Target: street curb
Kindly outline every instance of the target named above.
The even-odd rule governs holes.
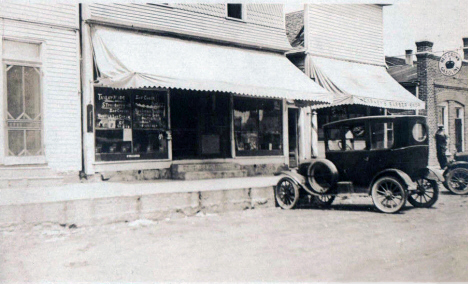
[[[19,225],[34,225],[44,223],[55,223],[69,226],[73,224],[77,226],[96,225],[120,222],[129,222],[140,219],[159,220],[170,218],[180,218],[194,215],[200,212],[205,213],[215,213],[275,206],[273,186],[261,187],[186,192],[153,193],[134,196],[115,196],[69,200],[62,200],[49,202],[0,205],[0,227],[5,227]]]

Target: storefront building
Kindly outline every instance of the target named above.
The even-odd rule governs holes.
[[[53,179],[53,175],[70,173],[76,177],[81,169],[81,103],[80,96],[79,37],[78,4],[23,4],[0,2],[0,92],[2,99],[0,103],[0,116],[3,120],[0,124],[0,182],[3,187],[16,183],[27,185],[26,177],[36,178],[35,185],[40,185],[40,179]]]
[[[222,163],[236,164],[248,175],[267,173],[311,157],[310,144],[310,105],[331,103],[330,94],[312,81],[293,65],[283,54],[291,48],[285,35],[282,5],[238,4],[83,4],[82,9],[83,55],[83,97],[84,167],[86,174],[121,171],[161,170],[158,177],[170,177],[170,168],[182,164],[212,164],[215,172]]]
[[[400,111],[424,109],[425,103],[400,86],[386,71],[385,59],[383,51],[383,9],[386,3],[379,5],[357,5],[322,4],[318,5],[306,4],[303,10],[286,15],[286,26],[288,30],[288,37],[294,49],[287,53],[288,58],[309,77],[324,88],[333,93],[333,105],[319,105],[312,108],[317,114],[313,127],[317,143],[313,143],[314,155],[324,156],[324,149],[322,125],[336,120],[361,116],[393,114]]]

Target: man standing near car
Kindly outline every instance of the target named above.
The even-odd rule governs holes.
[[[439,163],[441,168],[443,169],[446,167],[447,163],[447,158],[446,154],[448,145],[449,138],[447,134],[445,133],[443,125],[438,125],[438,130],[435,135],[437,154],[438,161]]]

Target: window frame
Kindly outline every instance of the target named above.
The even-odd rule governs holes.
[[[45,103],[44,96],[47,77],[46,76],[45,68],[43,63],[46,50],[46,42],[42,40],[20,38],[16,37],[6,37],[0,37],[0,48],[1,66],[0,71],[2,78],[4,96],[3,97],[3,106],[0,113],[2,121],[0,129],[4,137],[2,142],[3,146],[0,156],[0,161],[7,165],[31,163],[46,163],[45,154],[46,156],[44,123]],[[7,107],[7,72],[11,67],[7,69],[7,65],[16,66],[37,68],[40,78],[39,97],[40,111],[40,128],[38,128],[41,134],[41,154],[33,156],[10,156],[8,152],[8,128],[6,123]],[[38,45],[39,49],[39,54],[38,58],[28,58],[24,60],[16,58],[9,57],[4,54],[4,41],[11,41]]]
[[[395,122],[393,121],[374,121],[376,122],[369,123],[369,128],[368,126],[369,132],[369,150],[376,151],[393,149],[395,146]],[[382,124],[384,125],[384,129],[383,136],[384,137],[383,141],[387,140],[387,144],[388,142],[388,131],[392,130],[392,143],[389,147],[375,148],[374,149],[373,140],[373,128],[378,124]],[[388,127],[388,123],[392,125],[391,129],[389,128]]]
[[[241,3],[226,3],[225,6],[225,15],[226,19],[243,22],[247,21],[246,20],[246,13],[245,4]],[[241,18],[238,18],[229,16],[229,5],[240,5],[241,11]]]
[[[284,143],[283,139],[285,134],[283,132],[284,121],[283,120],[284,111],[283,110],[284,106],[283,105],[282,100],[276,99],[254,98],[237,96],[233,96],[232,112],[233,134],[235,157],[244,157],[267,156],[284,156]],[[279,103],[280,109],[279,111],[280,115],[279,119],[280,127],[279,125],[280,141],[280,149],[268,150],[263,149],[249,150],[238,150],[237,132],[243,132],[240,130],[236,130],[235,119],[235,99],[245,99],[261,101],[262,100],[271,101],[275,101]],[[256,109],[257,121],[256,126],[257,128],[255,132],[257,133],[257,142],[259,142],[260,136],[260,112],[258,106]]]
[[[96,163],[117,162],[140,161],[138,162],[159,161],[166,161],[172,159],[172,139],[170,123],[170,93],[168,89],[157,88],[151,89],[138,89],[138,91],[147,92],[159,92],[164,93],[164,97],[166,109],[166,113],[165,128],[151,129],[147,129],[147,131],[158,131],[164,133],[166,142],[166,152],[156,152],[151,154],[140,152],[133,152],[133,143],[129,152],[103,153],[104,152],[97,153],[97,131],[112,131],[112,128],[100,128],[96,126],[98,113],[96,107],[96,97],[98,93],[95,88],[107,89],[109,88],[97,85],[93,85],[93,98],[94,102],[93,107],[93,130],[94,152],[94,158]],[[131,107],[131,123],[130,128],[132,131],[132,141],[133,141],[134,131],[143,131],[143,128],[134,128],[134,105],[135,107],[134,98],[135,94],[130,92],[129,96]],[[122,134],[125,128],[115,128],[115,130],[122,130]]]

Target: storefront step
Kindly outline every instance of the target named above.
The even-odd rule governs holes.
[[[198,163],[196,164],[172,164],[171,169],[172,173],[189,172],[214,171],[226,171],[241,170],[241,166],[239,164],[233,163]]]
[[[225,170],[221,171],[199,171],[179,172],[173,173],[172,177],[173,179],[184,180],[191,180],[212,179],[227,178],[246,177],[247,175],[247,171],[245,170]]]
[[[16,177],[0,178],[0,188],[10,188],[33,187],[37,187],[56,186],[61,186],[64,182],[63,177],[57,176],[37,176],[33,177]]]

